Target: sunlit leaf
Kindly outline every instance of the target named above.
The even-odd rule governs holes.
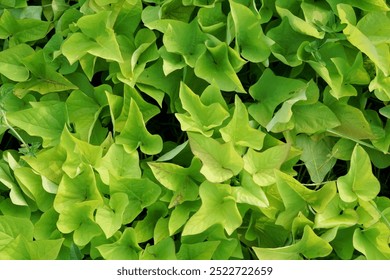
[[[260,19],[248,8],[244,5],[237,3],[233,1],[229,1],[231,8],[231,12],[235,27],[236,38],[236,42],[240,51],[242,56],[246,59],[253,62],[262,62],[268,59],[270,53],[270,47],[272,40],[266,37],[264,34],[260,24]]]
[[[50,102],[40,102],[39,107],[27,109],[16,112],[11,112],[7,114],[7,119],[13,124],[24,130],[31,135],[42,137],[43,141],[43,146],[46,147],[53,146],[59,143],[61,135],[67,121],[66,108],[65,104],[62,102],[57,102],[54,104]]]
[[[183,109],[188,112],[185,114],[180,114],[176,113],[175,115],[181,124],[182,130],[187,131],[199,132],[206,136],[211,136],[214,128],[220,126],[224,120],[228,117],[228,112],[218,103],[214,103],[208,106],[202,103],[200,97],[193,92],[188,86],[183,83],[181,83],[179,96],[182,103]]]
[[[333,248],[324,240],[317,236],[314,232],[309,226],[305,226],[304,231],[302,238],[296,243],[292,245],[284,247],[272,248],[263,248],[253,247],[256,254],[260,260],[299,260],[303,259],[302,255],[307,259],[322,257],[324,257],[330,254]]]
[[[343,201],[348,202],[355,202],[358,198],[367,201],[374,199],[378,194],[380,190],[380,184],[377,178],[373,175],[372,170],[371,163],[368,155],[363,148],[358,145],[356,145],[353,151],[351,159],[351,165],[349,170],[347,174],[338,178],[337,181],[337,185],[340,193],[340,197]]]
[[[194,235],[202,232],[214,225],[219,224],[223,226],[228,234],[230,235],[242,224],[242,218],[237,208],[235,200],[232,194],[230,185],[219,184],[215,184],[205,181],[199,188],[199,194],[202,200],[202,204],[200,208],[189,220],[186,224],[183,230],[183,235]],[[213,216],[209,214],[213,212]]]
[[[232,141],[234,144],[247,147],[258,150],[262,149],[264,137],[264,133],[257,129],[253,128],[249,125],[249,120],[247,110],[245,106],[237,95],[235,98],[235,109],[232,118],[227,126],[226,126],[220,130],[223,139],[227,142]]]
[[[97,247],[97,248],[104,258],[110,260],[138,260],[139,256],[138,254],[142,249],[138,244],[136,239],[135,232],[133,228],[127,228],[123,233],[119,240],[113,243],[109,244],[104,244]]]
[[[241,158],[234,148],[232,142],[221,144],[217,141],[199,134],[189,133],[190,146],[193,153],[201,160],[203,165],[199,171],[210,181],[216,183],[225,181],[238,174],[243,167],[243,162]]]
[[[153,135],[148,132],[145,125],[142,115],[138,106],[134,100],[131,100],[128,118],[126,122],[125,127],[120,134],[116,138],[116,142],[119,144],[123,144],[125,148],[129,153],[135,150],[140,147],[141,151],[147,154],[155,154],[159,153],[162,149],[162,138],[158,135]]]

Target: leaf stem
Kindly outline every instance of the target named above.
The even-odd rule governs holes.
[[[382,151],[377,148],[374,146],[366,142],[350,137],[341,133],[335,131],[331,129],[327,129],[328,132],[332,134],[334,134],[340,137],[345,138],[354,142],[362,145],[367,147],[381,152],[386,155],[389,155],[390,153],[388,152]]]

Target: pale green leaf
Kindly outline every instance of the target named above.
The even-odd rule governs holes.
[[[227,142],[232,141],[234,144],[258,150],[262,148],[265,135],[263,132],[250,126],[249,123],[248,113],[246,107],[242,102],[236,94],[235,101],[235,106],[233,115],[228,125],[219,130],[221,134],[223,139]]]
[[[351,159],[351,164],[349,170],[347,174],[338,178],[337,183],[341,199],[346,202],[355,202],[358,198],[362,200],[367,201],[374,199],[378,195],[380,191],[380,184],[377,178],[373,175],[372,170],[371,162],[369,157],[363,148],[358,145],[356,145],[353,151]]]
[[[132,98],[130,106],[128,117],[124,128],[120,134],[116,138],[116,143],[124,145],[125,149],[129,152],[136,150],[139,146],[143,153],[151,155],[160,153],[162,149],[162,138],[158,135],[153,135],[148,132],[145,126],[144,120],[140,110],[136,102]]]
[[[243,156],[244,164],[244,169],[253,176],[253,179],[255,183],[261,186],[267,186],[275,183],[274,169],[280,169],[282,165],[287,159],[290,149],[290,145],[286,144],[284,145],[278,145],[270,148],[262,152],[257,152],[252,149],[248,149],[247,153]]]
[[[194,154],[201,160],[203,165],[199,171],[211,182],[215,182],[216,183],[225,181],[238,174],[243,169],[243,162],[241,158],[234,148],[232,142],[221,144],[217,141],[211,138],[207,138],[202,135],[194,133],[188,133],[191,149]]]
[[[243,57],[248,60],[256,63],[266,61],[271,53],[270,48],[271,43],[272,45],[272,40],[265,36],[261,27],[260,18],[253,13],[250,9],[240,3],[237,3],[233,1],[229,1],[231,8],[231,14],[234,22],[236,39],[236,43]]]
[[[57,102],[54,104],[50,102],[40,102],[40,106],[36,108],[33,108],[7,113],[7,119],[14,125],[24,130],[31,135],[42,137],[43,141],[43,146],[46,147],[53,146],[59,143],[61,134],[65,126],[67,119],[67,115],[65,103],[61,102]]]
[[[327,174],[331,171],[336,162],[336,158],[332,157],[332,149],[331,144],[324,139],[316,140],[302,134],[297,136],[297,146],[302,149],[301,159],[305,164],[310,175],[311,180],[316,183],[321,183],[324,179]]]
[[[230,186],[225,184],[215,184],[205,181],[199,188],[199,194],[202,201],[202,204],[200,208],[194,215],[190,217],[183,230],[183,235],[193,235],[201,233],[216,224],[223,226],[229,236],[242,224],[242,218],[239,212],[234,198]],[[210,213],[214,213],[211,216]]]
[[[181,82],[180,87],[179,97],[183,107],[187,112],[186,114],[182,114],[176,113],[175,116],[179,121],[181,125],[183,131],[188,131],[199,132],[206,136],[211,136],[214,128],[220,126],[224,120],[228,117],[228,112],[218,103],[214,103],[208,106],[202,103],[201,98],[191,90],[188,86]]]

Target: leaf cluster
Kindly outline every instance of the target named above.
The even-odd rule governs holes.
[[[128,259],[133,260],[194,259],[390,259],[390,155],[390,9],[386,1],[290,0],[99,0],[68,1],[64,0],[16,1],[0,0],[0,259]]]

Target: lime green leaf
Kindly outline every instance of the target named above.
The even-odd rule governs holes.
[[[280,25],[274,28],[270,29],[267,35],[270,39],[274,41],[270,48],[274,56],[284,63],[290,66],[295,67],[303,63],[298,57],[297,54],[299,47],[302,43],[306,41],[310,41],[310,36],[297,32],[292,28],[287,18],[284,16]]]
[[[155,245],[161,241],[162,241],[170,236],[169,231],[169,218],[164,216],[159,218],[155,226],[153,234],[153,241]],[[166,209],[166,207],[163,208]],[[165,212],[164,212],[165,214],[167,213]]]
[[[92,98],[86,95],[83,91],[79,90],[74,90],[69,96],[66,101],[67,109],[69,117],[69,121],[74,124],[75,129],[77,137],[82,140],[87,141],[91,139],[92,133],[94,126],[98,119],[101,108],[99,104]]]
[[[51,193],[56,193],[56,186],[60,183],[63,173],[62,166],[66,159],[66,152],[62,147],[57,146],[47,149],[41,150],[35,157],[27,156],[22,157],[32,168],[35,171],[42,176],[43,187],[48,186],[47,190],[52,189]]]
[[[110,196],[109,206],[99,207],[96,212],[96,223],[101,227],[105,234],[108,239],[115,234],[120,228],[122,226],[124,213],[129,202],[127,195],[123,193],[116,193]]]
[[[208,106],[203,104],[200,97],[193,92],[188,86],[181,82],[179,96],[184,110],[188,111],[186,114],[182,114],[176,113],[175,116],[179,121],[181,125],[183,131],[188,131],[199,132],[206,136],[210,137],[213,132],[213,128],[220,126],[224,120],[228,117],[228,112],[218,103],[213,103]]]
[[[200,208],[189,220],[186,224],[183,230],[183,235],[193,235],[201,233],[216,224],[222,225],[225,229],[228,235],[230,235],[242,224],[242,219],[237,207],[235,200],[232,194],[231,188],[229,185],[221,184],[215,184],[205,181],[199,188],[199,192],[202,203]],[[210,213],[214,213],[211,216]]]
[[[245,106],[237,95],[235,98],[235,107],[233,115],[228,125],[220,130],[222,137],[226,143],[227,142],[232,141],[234,144],[258,150],[262,149],[265,134],[259,130],[252,128],[249,124],[248,113]]]
[[[174,148],[165,153],[156,160],[156,162],[162,162],[169,161],[173,159],[177,156],[184,151],[186,151],[188,148],[188,140],[183,143],[174,147]]]
[[[86,15],[80,18],[77,23],[82,33],[74,33],[64,41],[61,50],[64,55],[69,61],[71,65],[77,61],[87,53],[91,54],[98,57],[119,62],[123,61],[116,36],[113,29],[109,25],[109,20],[110,12],[106,11],[102,11],[98,13],[90,15]]]
[[[297,133],[301,133],[312,134],[326,131],[327,129],[331,129],[341,125],[340,121],[338,119],[334,113],[325,105],[320,102],[316,102],[318,103],[303,105],[295,105],[292,109],[293,116],[294,122],[294,127]]]
[[[297,16],[292,13],[291,10],[295,10],[294,9],[293,5],[297,5],[298,3],[288,1],[284,0],[285,1],[277,1],[276,6],[276,10],[280,16],[281,18],[285,17],[288,19],[291,26],[295,31],[303,34],[317,38],[323,38],[324,36],[324,32],[319,32],[315,26],[309,22],[304,20]]]
[[[170,104],[174,104],[178,96],[178,86],[182,78],[182,74],[180,71],[176,71],[166,76],[164,73],[162,65],[163,65],[162,58],[155,63],[151,66],[145,69],[141,74],[137,81],[137,86],[143,91],[157,101],[161,106],[163,97],[165,92],[172,99]]]
[[[303,233],[305,227],[308,226],[312,228],[312,227],[314,223],[307,217],[301,212],[299,212],[297,216],[294,218],[291,226],[292,238],[295,239],[300,237]]]
[[[191,149],[194,154],[201,160],[203,165],[199,171],[211,182],[215,182],[216,183],[225,181],[238,174],[243,169],[243,162],[241,158],[234,148],[232,142],[221,144],[217,141],[211,138],[207,138],[203,135],[192,133],[188,133]]]
[[[336,236],[330,243],[334,250],[341,259],[346,260],[351,260],[355,249],[353,245],[353,235],[355,230],[354,227],[342,229],[335,227],[337,231],[337,235]]]
[[[133,228],[126,228],[123,233],[119,240],[113,243],[109,244],[104,244],[97,247],[104,259],[111,260],[139,260],[139,252],[143,249],[138,245],[135,232]]]
[[[7,119],[16,126],[24,130],[31,135],[42,137],[43,141],[43,146],[46,147],[53,146],[59,143],[61,134],[67,121],[67,115],[65,103],[61,102],[52,103],[50,102],[40,102],[38,107],[7,113]]]
[[[383,37],[383,34],[387,34],[385,29],[388,28],[385,22],[389,23],[390,21],[389,17],[381,13],[370,13],[355,26],[348,18],[350,13],[354,13],[349,5],[343,4],[339,4],[337,7],[338,12],[341,22],[347,24],[347,26],[343,31],[350,42],[369,57],[387,77],[389,75],[390,67],[390,51],[388,47],[388,40],[387,36]],[[378,29],[377,26],[382,26],[383,23],[384,29]],[[372,31],[373,27],[377,31]]]
[[[198,195],[198,186],[192,177],[198,176],[201,166],[199,160],[194,160],[189,168],[185,168],[175,164],[167,163],[156,163],[150,162],[148,164],[157,180],[164,186],[168,189],[174,192],[173,196],[170,203],[169,208],[173,207],[186,201],[192,201],[196,199]]]
[[[322,211],[316,214],[315,219],[315,223],[314,228],[331,228],[335,227],[344,228],[350,227],[358,223],[358,217],[357,213],[353,209],[341,207],[342,202],[339,196],[337,194],[329,203]]]
[[[176,260],[175,248],[175,244],[172,238],[167,238],[163,240],[156,244],[151,246],[147,246],[140,256],[140,260]]]
[[[52,204],[53,204],[54,196],[45,191],[42,186],[42,178],[38,175],[30,168],[25,167],[21,167],[14,170],[15,177],[24,193],[37,204],[38,208],[43,212],[44,212],[51,208]]]
[[[253,176],[254,182],[260,186],[267,186],[275,183],[274,169],[280,169],[282,165],[287,159],[290,149],[290,145],[285,144],[283,145],[278,145],[270,148],[262,152],[257,152],[249,148],[247,152],[243,158],[244,164],[244,168],[247,172]]]
[[[266,216],[259,214],[254,214],[251,216],[250,223],[248,229],[245,234],[245,238],[251,241],[257,240],[259,245],[264,248],[273,248],[283,246],[286,242],[290,234],[290,230],[286,230],[281,226],[276,224]]]
[[[206,49],[204,43],[206,39],[206,35],[200,30],[197,20],[194,20],[190,23],[186,23],[179,21],[171,21],[168,26],[163,38],[163,43],[169,53],[170,52],[182,55],[185,61],[189,66],[194,67],[196,62],[199,58],[201,54],[205,52]]]
[[[190,201],[182,202],[184,203],[178,205],[172,210],[168,224],[168,229],[171,236],[177,232],[187,221],[189,218],[191,212],[196,212],[199,208],[199,200],[195,201]]]
[[[177,258],[180,260],[211,260],[214,253],[220,244],[220,241],[208,241],[204,242],[191,244],[182,244],[178,253],[177,254]]]
[[[141,20],[142,5],[142,1],[138,0],[128,0],[124,1],[114,1],[117,2],[111,9],[116,16],[115,22],[113,28],[116,34],[122,34],[128,36],[132,36],[139,24]]]
[[[143,153],[151,155],[158,154],[162,149],[162,138],[158,135],[154,135],[150,134],[147,130],[140,110],[138,106],[134,100],[131,100],[129,113],[128,118],[126,122],[125,127],[122,131],[116,138],[116,143],[120,144],[124,144],[125,149],[129,152],[136,150],[139,146]]]
[[[346,137],[352,140],[355,139],[374,139],[375,137],[368,122],[360,110],[350,105],[338,102],[334,102],[330,107],[330,108],[339,120],[341,125],[334,128],[327,130],[341,136]]]
[[[198,21],[202,31],[213,35],[222,41],[226,38],[225,30],[227,22],[227,17],[222,10],[222,2],[217,2],[219,3],[215,3],[214,7],[205,7],[200,9],[198,13]]]
[[[24,96],[26,92],[31,91],[36,91],[42,94],[45,94],[53,92],[59,92],[73,89],[77,89],[77,87],[62,75],[56,71],[54,66],[45,60],[43,51],[39,51],[21,59],[23,63],[26,67],[32,74],[32,78],[25,82],[18,84],[16,88],[16,93],[20,96]]]
[[[309,226],[305,226],[303,235],[301,240],[294,244],[289,246],[276,248],[263,248],[253,247],[253,249],[260,260],[298,260],[302,259],[302,255],[307,259],[317,258],[321,257],[325,257],[331,253],[332,249],[328,242],[317,236],[314,232]]]
[[[192,13],[195,8],[193,3],[188,2],[190,1],[173,0],[170,1],[165,1],[161,3],[161,18],[164,19],[172,19],[184,22],[188,22],[190,20],[191,16]]]
[[[161,217],[165,216],[167,213],[167,208],[165,204],[161,202],[157,202],[159,203],[155,203],[147,208],[147,212],[146,217],[142,220],[137,222],[134,228],[135,230],[136,238],[139,243],[145,242],[153,238],[154,236],[155,229],[156,225]],[[157,242],[156,238],[155,236],[154,241]]]
[[[68,129],[64,129],[61,138],[61,146],[66,150],[67,156],[65,161],[63,164],[62,169],[68,176],[72,178],[83,172],[83,167],[84,169],[86,163],[88,165],[94,166],[101,157],[103,150],[101,146],[92,145],[87,142],[77,139],[74,135],[70,133]]]
[[[75,244],[79,246],[84,246],[88,244],[93,238],[102,234],[101,228],[95,223],[94,218],[94,214],[96,210],[97,206],[96,201],[88,200],[89,201],[77,202],[73,203],[72,206],[62,209],[57,222],[57,226],[59,230],[63,233],[67,234],[73,232],[73,239]]]
[[[380,189],[380,184],[378,180],[372,173],[371,162],[368,155],[363,148],[358,145],[356,145],[353,151],[351,159],[351,163],[350,168],[347,175],[342,176],[337,179],[337,185],[340,193],[340,197],[343,201],[348,202],[355,202],[358,198],[362,200],[367,201],[374,199],[379,193]]]
[[[30,55],[34,53],[33,49],[29,46],[25,44],[20,44],[15,46],[4,51],[0,52],[0,74],[4,75],[9,79],[17,82],[21,82],[26,81],[29,77],[29,72],[22,62],[22,58]]]
[[[20,206],[26,206],[28,205],[24,196],[20,188],[16,183],[12,175],[11,176],[11,171],[9,165],[2,161],[0,161],[0,183],[2,183],[6,188],[10,189],[10,191],[9,195],[11,200],[13,204]]]
[[[5,216],[12,216],[22,218],[29,218],[31,215],[31,209],[27,206],[26,202],[26,206],[22,206],[18,205],[11,201],[11,199],[2,199],[0,203],[0,209],[1,213]]]
[[[19,236],[22,236],[28,240],[33,240],[33,232],[34,228],[32,223],[29,219],[13,217],[9,216],[5,216],[1,215],[0,218],[0,251],[6,246]]]
[[[320,190],[316,191],[311,190],[305,187],[292,177],[279,171],[275,171],[276,175],[276,181],[279,192],[285,206],[285,210],[279,214],[276,222],[286,228],[290,227],[293,218],[297,216],[299,212],[307,214],[309,205],[321,214],[328,206],[328,205],[336,195],[336,187],[334,183],[329,183],[323,186]]]
[[[386,260],[390,259],[390,250],[388,242],[390,235],[390,229],[386,225],[381,223],[377,223],[377,224],[369,228],[364,230],[357,228],[354,233],[353,238],[353,244],[356,249],[364,254],[368,260]]]
[[[331,143],[327,142],[326,139],[315,140],[305,135],[302,134],[297,136],[297,146],[302,149],[301,159],[305,164],[307,168],[310,175],[311,180],[316,183],[322,182],[327,174],[332,169],[336,162],[336,158],[332,157],[332,150]]]
[[[137,32],[134,41],[127,39],[129,38],[118,37],[118,42],[120,46],[123,57],[123,62],[119,63],[120,73],[116,73],[117,79],[125,83],[133,88],[139,77],[145,69],[146,64],[159,58],[157,47],[155,43],[156,39],[156,35],[151,30],[147,29],[142,29]],[[115,67],[111,65],[110,72],[114,72]]]
[[[251,116],[264,127],[266,127],[272,119],[274,112],[279,104],[302,93],[308,86],[307,84],[299,80],[275,75],[268,67],[259,79],[249,90],[250,95],[256,100],[261,102],[252,104],[248,109]]]
[[[385,76],[383,72],[377,69],[377,73],[374,78],[371,82],[369,86],[369,90],[375,92],[376,97],[383,101],[390,101],[390,78],[389,76]]]
[[[332,7],[337,5],[341,3],[350,5],[354,7],[356,7],[365,11],[371,12],[376,11],[389,11],[389,9],[388,5],[385,0],[363,0],[359,1],[349,0],[327,0],[327,1]]]
[[[215,103],[219,103],[226,111],[229,111],[229,109],[219,87],[218,86],[214,84],[209,84],[204,90],[200,98],[201,102],[207,106],[210,106]]]
[[[368,228],[377,223],[381,218],[381,213],[374,201],[367,201],[359,200],[359,205],[357,209],[356,210],[359,216],[359,224],[361,224],[366,228]]]
[[[81,33],[73,33],[65,40],[61,47],[62,54],[67,58],[70,64],[73,64],[78,61],[88,53],[91,53],[90,50],[95,47],[95,43],[91,40],[85,35]]]
[[[261,208],[269,206],[269,202],[265,193],[261,187],[254,182],[251,175],[247,172],[243,172],[241,176],[241,187],[236,187],[232,189],[233,195],[237,203],[242,203],[250,205],[256,207]]]
[[[184,61],[183,57],[178,54],[174,53],[171,53],[167,51],[165,46],[162,46],[158,51],[160,55],[163,60],[163,71],[165,75],[169,75],[171,73],[175,71],[183,68],[186,66],[186,62]]]
[[[0,259],[19,260],[55,260],[57,257],[61,248],[64,239],[50,240],[35,240],[37,241],[28,240],[22,236],[18,236],[15,240],[4,249],[0,251]]]
[[[119,178],[113,177],[110,180],[110,194],[112,195],[116,193],[125,193],[128,197],[129,202],[124,213],[123,224],[127,224],[132,222],[142,211],[144,208],[149,206],[156,202],[161,192],[161,189],[158,185],[146,178],[138,179],[134,178],[122,177]]]
[[[263,62],[267,60],[271,52],[270,47],[272,40],[266,37],[264,34],[260,24],[260,18],[254,14],[251,10],[244,5],[237,3],[233,1],[229,1],[231,8],[231,14],[234,22],[236,37],[236,43],[240,51],[242,56],[246,59],[253,62]]]
[[[139,159],[138,152],[134,151],[130,153],[126,152],[126,151],[122,145],[112,144],[106,154],[103,157],[98,159],[94,167],[99,173],[102,180],[105,184],[109,185],[110,179],[113,176],[117,178],[125,177],[132,178],[141,178],[141,170],[139,166]]]
[[[215,0],[210,0],[212,1],[206,0],[183,0],[183,4],[187,6],[192,5],[202,7],[213,7],[215,3]]]
[[[94,203],[95,208],[103,204],[103,199],[101,194],[97,186],[96,178],[94,173],[91,167],[86,167],[83,172],[78,175],[74,178],[69,177],[65,173],[59,186],[57,194],[54,201],[54,208],[57,212],[61,213],[66,210],[71,210],[76,203],[80,203],[89,201]],[[92,203],[90,206],[92,207]]]
[[[211,41],[206,42],[207,51],[203,52],[199,57],[196,62],[195,67],[195,73],[198,77],[203,79],[211,84],[216,84],[221,90],[228,91],[234,91],[242,93],[246,92],[240,80],[237,75],[235,70],[232,64],[229,59],[229,48],[226,43],[218,42],[220,43],[215,43]]]
[[[307,100],[306,92],[306,88],[302,88],[297,90],[298,91],[291,93],[294,95],[283,103],[281,108],[275,113],[273,117],[267,125],[266,128],[268,131],[277,132],[282,132],[286,130],[291,129],[294,125],[292,121],[293,114],[292,109],[294,105],[298,102]]]
[[[52,208],[43,213],[39,219],[34,225],[34,236],[35,240],[45,240],[62,237],[56,225],[57,222],[60,215]]]
[[[17,19],[11,14],[11,12],[5,9],[0,18],[0,39],[6,39],[10,37],[15,43],[19,43],[30,42],[38,40],[44,38],[48,32],[50,28],[50,23],[45,21],[40,20],[31,18]]]
[[[137,90],[125,84],[124,88],[123,97],[114,95],[106,92],[110,105],[111,116],[114,121],[114,127],[116,132],[121,132],[126,123],[126,122],[129,117],[129,113],[130,107],[132,100],[135,102],[142,114],[145,123],[160,112],[159,108],[152,104],[145,101]]]

